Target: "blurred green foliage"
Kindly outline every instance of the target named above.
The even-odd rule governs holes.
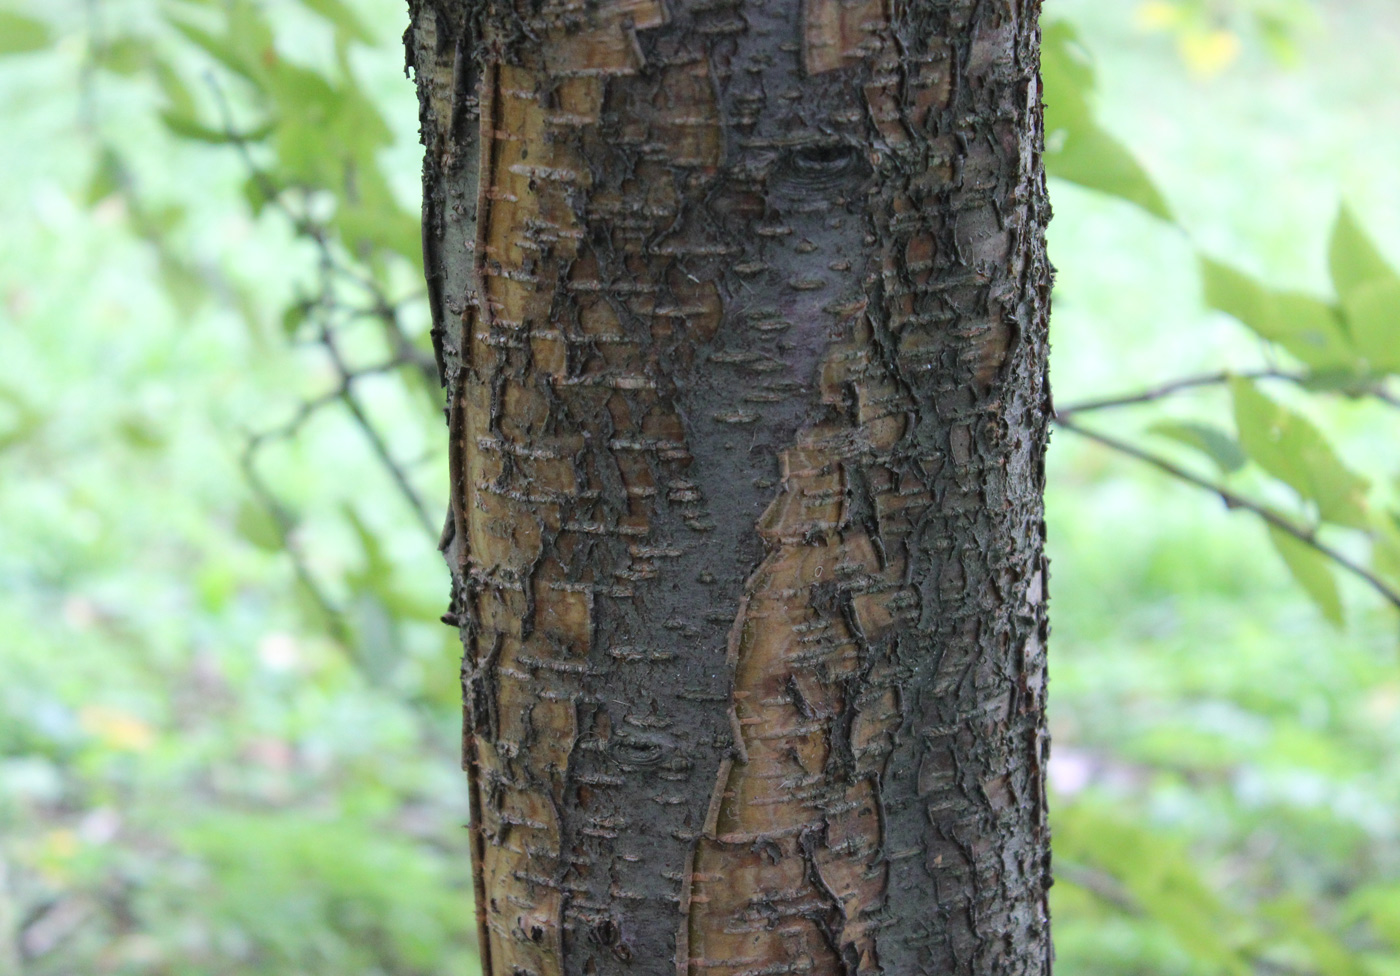
[[[474,922],[458,755],[458,640],[437,618],[447,601],[435,530],[444,493],[443,436],[418,256],[416,99],[402,72],[402,7],[383,0],[60,0],[0,10],[0,226],[0,633],[0,974],[437,974],[474,972]],[[1045,33],[1046,161],[1055,181],[1055,387],[1066,428],[1054,439],[1048,501],[1055,577],[1052,715],[1058,969],[1069,974],[1400,974],[1400,692],[1394,612],[1376,592],[1400,586],[1400,450],[1395,449],[1400,194],[1389,168],[1400,148],[1400,76],[1387,54],[1400,14],[1387,0],[1164,0],[1106,6],[1098,0],[1049,0]],[[1213,497],[1112,450],[1115,438],[1218,489]],[[1221,496],[1272,516],[1274,525],[1220,507]]]

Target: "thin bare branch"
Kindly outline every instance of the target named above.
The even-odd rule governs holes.
[[[335,606],[320,585],[304,559],[293,535],[295,522],[263,480],[256,467],[255,456],[258,446],[258,438],[250,438],[246,444],[240,460],[242,470],[254,495],[272,520],[277,532],[281,548],[290,558],[297,578],[317,605],[325,620],[332,637],[344,648],[350,648],[350,636],[344,624],[342,611]]]
[[[402,466],[395,460],[386,443],[363,410],[351,389],[352,378],[355,374],[349,369],[341,355],[333,335],[329,329],[323,327],[321,339],[340,378],[341,399],[362,430],[373,449],[413,511],[417,519],[432,540],[438,538],[438,531],[432,524],[432,520]]]
[[[343,375],[336,387],[319,396],[301,403],[293,417],[283,425],[260,432],[252,436],[249,442],[255,451],[268,442],[293,437],[318,411],[341,401],[355,382],[363,378],[384,374],[400,367],[417,365],[396,358],[373,366],[361,368]]]
[[[1273,527],[1305,544],[1366,583],[1394,607],[1400,611],[1400,591],[1339,550],[1320,539],[1315,529],[1298,525],[1285,516],[1226,487],[1195,474],[1166,459],[1110,435],[1087,429],[1070,420],[1067,414],[1060,412],[1053,418],[1056,425],[1153,466],[1171,476],[1217,495],[1228,508],[1249,511]]]
[[[1231,378],[1254,380],[1277,380],[1312,389],[1317,377],[1306,372],[1294,372],[1272,368],[1263,368],[1236,372],[1223,371],[1178,379],[1135,393],[1084,401],[1057,408],[1057,415],[1062,417],[1089,412],[1150,403],[1187,390],[1228,384]],[[1372,397],[1394,407],[1400,408],[1400,398],[1386,389],[1381,380],[1367,381],[1359,380],[1355,386],[1339,387],[1333,391],[1352,397]]]

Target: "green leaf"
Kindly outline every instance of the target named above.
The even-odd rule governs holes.
[[[44,415],[37,410],[17,391],[0,384],[0,452],[3,452],[29,439],[40,430],[45,420]]]
[[[269,74],[269,92],[274,100],[279,121],[276,136],[278,158],[290,178],[334,190],[338,196],[353,198],[354,188],[346,184],[347,164],[357,167],[356,184],[364,182],[366,172],[375,167],[377,151],[393,142],[393,134],[375,104],[351,82],[337,84],[317,72],[281,61]]]
[[[387,249],[415,263],[421,261],[421,231],[418,218],[400,207],[376,166],[358,171],[359,200],[344,200],[342,209],[335,215],[333,225],[340,233],[346,246],[357,253],[362,253],[366,247]]]
[[[129,37],[117,39],[100,47],[94,51],[94,60],[101,67],[122,76],[134,76],[148,67],[153,62],[151,45],[144,39]]]
[[[194,98],[176,70],[166,60],[156,60],[154,64],[154,72],[157,84],[166,100],[169,109],[179,116],[192,117],[196,112],[196,104]]]
[[[1125,147],[1092,122],[1082,122],[1077,125],[1062,127],[1063,139],[1054,152],[1047,150],[1045,160],[1048,174],[1085,187],[1115,196],[1134,204],[1154,216],[1170,221],[1173,216],[1165,201],[1143,168]]]
[[[1354,528],[1369,528],[1370,522],[1366,507],[1367,481],[1346,467],[1321,432],[1308,420],[1260,392],[1252,382],[1237,378],[1230,381],[1240,445],[1248,456],[1267,472],[1290,486],[1302,497],[1315,503],[1322,520]]]
[[[48,25],[41,21],[12,11],[0,11],[0,55],[21,54],[41,50],[49,46],[52,40],[52,33]]]
[[[160,238],[173,232],[187,217],[187,209],[183,204],[167,203],[142,210],[141,225],[140,232],[144,238],[157,244],[161,243]]]
[[[116,422],[114,429],[124,443],[136,452],[155,451],[165,446],[169,440],[166,432],[150,418],[135,412],[130,412]]]
[[[1376,574],[1400,586],[1400,513],[1391,513],[1391,522],[1388,524],[1383,521],[1373,539],[1372,558],[1372,567]]]
[[[1062,21],[1046,27],[1042,45],[1042,74],[1046,134],[1045,162],[1048,174],[1123,199],[1164,220],[1174,219],[1163,197],[1132,153],[1095,123],[1088,101],[1094,84],[1093,71],[1072,29]]]
[[[1268,529],[1270,540],[1284,561],[1294,579],[1306,592],[1328,621],[1340,628],[1344,623],[1343,609],[1333,570],[1326,557],[1291,535],[1269,524]]]
[[[167,295],[180,316],[187,319],[196,312],[208,297],[208,290],[204,281],[193,267],[180,260],[168,252],[162,251],[158,258],[159,277]]]
[[[247,59],[260,67],[270,67],[279,63],[275,43],[275,38],[271,25],[263,11],[263,4],[254,0],[233,0],[227,10],[227,21],[230,40]]]
[[[1163,830],[1151,830],[1111,809],[1082,801],[1061,809],[1057,856],[1091,865],[1122,889],[1131,904],[1145,916],[1161,923],[1189,956],[1205,964],[1197,971],[1236,976],[1247,976],[1251,971],[1234,945],[1233,931],[1239,927],[1238,919],[1197,872],[1197,858],[1192,857],[1182,841]]]
[[[1347,897],[1345,904],[1345,917],[1350,921],[1366,919],[1378,936],[1400,951],[1400,883],[1378,884],[1363,885]]]
[[[84,195],[84,200],[88,206],[93,206],[122,189],[122,165],[120,159],[112,148],[104,145],[98,154],[97,163]]]
[[[1155,424],[1149,428],[1150,432],[1172,439],[1196,449],[1211,458],[1224,474],[1230,474],[1242,468],[1247,460],[1237,441],[1216,427],[1204,423],[1168,421]]]
[[[1295,34],[1294,26],[1287,18],[1267,13],[1258,13],[1256,17],[1257,28],[1265,48],[1274,59],[1286,67],[1296,67],[1301,60],[1301,55]]]
[[[1363,964],[1361,956],[1336,936],[1318,924],[1308,903],[1295,896],[1270,901],[1261,906],[1261,914],[1278,924],[1281,943],[1295,943],[1306,952],[1312,963],[1310,970],[1330,976],[1371,976],[1372,970]]]
[[[401,592],[395,585],[398,575],[383,546],[352,506],[347,503],[343,507],[343,511],[365,555],[362,565],[346,574],[346,581],[357,594],[357,608],[369,615],[361,621],[382,630],[375,614],[387,614],[390,618],[386,626],[398,619],[415,619],[434,622],[438,620],[442,612],[438,604],[418,595]],[[372,596],[372,606],[359,601]]]
[[[299,300],[282,311],[281,324],[285,336],[294,336],[301,324],[307,320],[310,306],[305,300]]]
[[[250,500],[245,500],[240,506],[235,519],[235,529],[238,535],[256,547],[268,552],[277,553],[283,551],[283,541],[281,532],[275,520],[264,507]]]
[[[194,587],[201,609],[209,613],[219,613],[228,605],[238,590],[238,574],[226,563],[211,561],[203,564],[194,576]]]
[[[305,6],[328,22],[355,39],[369,45],[374,44],[377,39],[348,7],[339,0],[302,0]]]
[[[159,118],[171,132],[180,137],[210,144],[223,144],[239,142],[247,143],[260,141],[268,137],[274,130],[274,123],[268,122],[246,132],[230,132],[213,129],[191,118],[181,116],[171,111],[160,111]]]
[[[227,38],[218,36],[182,17],[169,16],[168,19],[172,26],[189,40],[231,71],[253,84],[260,86],[260,73],[256,67],[256,62],[250,60]]]
[[[1280,291],[1273,293],[1274,326],[1279,336],[1277,342],[1303,362],[1320,369],[1355,366],[1355,352],[1348,345],[1338,312],[1334,306],[1308,295],[1296,292]]]
[[[1358,356],[1347,340],[1337,310],[1324,302],[1301,293],[1272,291],[1247,274],[1202,255],[1200,262],[1206,306],[1231,316],[1266,340],[1276,343],[1310,367],[1320,370],[1359,371]]]
[[[338,795],[340,817],[315,817],[293,808],[185,816],[173,836],[185,855],[199,861],[210,876],[202,907],[212,924],[238,932],[260,959],[260,972],[446,972],[445,960],[459,961],[452,948],[471,941],[471,909],[441,857],[422,844],[377,827],[396,810],[397,784],[375,771],[356,774]],[[307,957],[323,963],[314,970],[305,963]]]
[[[1400,372],[1400,277],[1387,276],[1369,280],[1351,289],[1344,297],[1344,311],[1357,351],[1371,373]]]
[[[1048,101],[1053,94],[1056,101],[1075,99],[1082,105],[1097,84],[1090,56],[1072,25],[1066,20],[1056,20],[1045,24],[1042,33],[1042,73],[1044,77],[1045,96]]]
[[[1363,285],[1379,279],[1394,278],[1395,274],[1348,207],[1343,204],[1334,225],[1329,248],[1329,267],[1335,290],[1344,300]]]
[[[387,593],[394,577],[393,566],[376,537],[352,506],[347,503],[342,506],[342,510],[360,544],[365,557],[362,567],[346,575],[357,590],[363,588],[379,594]]]
[[[260,216],[265,208],[273,199],[277,189],[270,184],[268,176],[260,175],[251,176],[241,184],[242,195],[250,210],[254,216]]]

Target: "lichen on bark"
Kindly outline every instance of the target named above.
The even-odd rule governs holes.
[[[469,770],[483,963],[489,976],[1048,973],[1048,838],[1045,824],[1043,462],[1048,401],[1045,367],[1048,297],[1036,0],[412,0],[407,49],[418,81],[424,144],[424,256],[448,406],[452,491],[444,542],[464,644],[464,764]]]

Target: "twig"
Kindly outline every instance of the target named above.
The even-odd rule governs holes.
[[[1057,408],[1057,417],[1061,418],[1074,414],[1152,402],[1185,390],[1207,386],[1222,385],[1228,382],[1232,375],[1248,379],[1285,379],[1300,383],[1305,377],[1273,369],[1262,369],[1256,371],[1233,374],[1224,371],[1176,380],[1136,393],[1085,401]]]
[[[318,250],[322,264],[339,276],[363,289],[370,301],[370,308],[357,310],[356,314],[372,317],[383,325],[388,341],[396,356],[413,363],[422,377],[431,395],[436,396],[439,380],[435,361],[416,349],[404,329],[396,303],[391,302],[378,281],[359,272],[338,258],[334,252],[326,229],[306,215],[294,212],[286,203],[279,188],[256,161],[244,135],[234,129],[231,111],[226,98],[215,77],[210,74],[207,78],[219,107],[223,135],[234,146],[266,201],[292,224],[294,230],[311,241]]]
[[[257,438],[249,438],[241,457],[240,464],[252,491],[272,519],[277,531],[281,546],[291,559],[295,574],[322,613],[333,638],[343,647],[348,649],[351,645],[348,633],[344,625],[342,611],[336,608],[317,582],[293,538],[294,522],[256,471],[255,454],[260,443]]]
[[[373,366],[363,368],[344,374],[335,388],[311,400],[303,401],[291,419],[281,426],[262,431],[252,436],[249,442],[255,451],[259,449],[268,441],[286,439],[294,436],[307,421],[319,411],[342,400],[351,385],[360,379],[385,373],[406,365],[414,365],[395,358]]]
[[[296,232],[308,238],[317,248],[322,279],[319,299],[312,306],[334,307],[334,288],[329,279],[333,276],[345,277],[364,288],[371,298],[371,307],[358,313],[371,316],[384,324],[397,364],[412,365],[435,386],[437,378],[434,364],[431,374],[402,328],[397,311],[377,283],[347,267],[334,252],[325,229],[308,216],[298,215],[284,201],[279,189],[255,161],[245,138],[234,129],[230,107],[217,80],[211,74],[207,79],[218,105],[224,135],[236,149],[265,199],[291,222]],[[353,380],[364,374],[350,369],[339,352],[333,330],[322,320],[319,338],[337,372],[340,382],[334,394],[306,405],[289,427],[293,431],[315,410],[337,399],[344,403],[429,537],[436,538],[437,534],[422,502],[403,469],[394,459],[386,443],[357,400],[351,388]]]
[[[1311,374],[1293,372],[1272,368],[1264,368],[1254,370],[1235,372],[1226,371],[1183,378],[1135,393],[1080,402],[1057,408],[1057,417],[1094,411],[1150,403],[1185,390],[1226,384],[1233,378],[1252,380],[1277,380],[1307,387],[1317,378]],[[1378,381],[1368,383],[1359,380],[1355,387],[1346,387],[1336,390],[1350,396],[1370,396],[1400,409],[1400,398],[1383,388]]]
[[[1315,529],[1300,527],[1288,518],[1221,485],[1199,476],[1166,459],[1111,436],[1081,427],[1062,412],[1053,417],[1056,425],[1151,465],[1180,480],[1216,494],[1228,508],[1249,511],[1273,527],[1289,535],[1318,552],[1365,582],[1393,606],[1400,610],[1400,592],[1363,566],[1319,538]]]
[[[328,327],[323,326],[321,339],[340,378],[340,398],[361,428],[381,462],[389,471],[392,478],[430,538],[436,539],[438,534],[422,502],[403,469],[393,457],[388,447],[359,404],[351,388],[352,379],[356,374],[349,370],[340,354],[333,335]]]

